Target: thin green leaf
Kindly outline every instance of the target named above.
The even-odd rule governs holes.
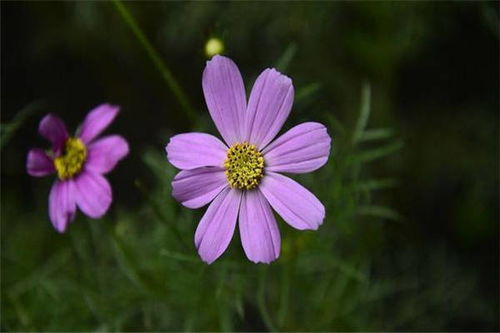
[[[288,68],[288,67],[296,53],[297,49],[297,47],[296,43],[290,43],[278,60],[275,65],[276,69],[282,72],[285,72]]]
[[[363,215],[377,217],[384,218],[396,221],[400,220],[401,217],[400,214],[391,209],[390,208],[376,205],[369,205],[367,206],[363,206],[359,207],[357,211],[359,215]]]
[[[397,186],[398,182],[396,180],[392,179],[375,179],[373,180],[369,180],[358,183],[353,186],[354,190],[361,191],[368,191],[377,190],[394,187]]]
[[[44,103],[41,101],[36,101],[29,104],[16,113],[13,120],[7,123],[0,124],[0,151],[7,144],[15,133],[24,122],[32,115],[36,112],[42,109]]]
[[[359,139],[361,141],[365,141],[380,140],[389,138],[393,136],[394,132],[393,130],[389,129],[382,128],[380,129],[372,129],[364,131]]]
[[[188,118],[192,123],[196,123],[197,116],[189,102],[185,94],[169,68],[166,65],[162,58],[152,45],[130,12],[121,0],[112,0],[113,3],[123,19],[130,28],[137,39],[148,55],[151,60],[174,95]]]
[[[352,141],[354,144],[358,142],[362,136],[368,122],[371,110],[371,87],[369,83],[365,82],[362,87],[361,102],[360,111],[353,134]]]
[[[311,83],[297,90],[297,92],[295,96],[295,103],[299,103],[317,93],[321,87],[321,84],[317,83]]]
[[[381,147],[369,150],[359,153],[355,154],[349,162],[350,163],[361,163],[368,162],[384,157],[393,153],[401,149],[403,145],[402,141],[398,141]]]

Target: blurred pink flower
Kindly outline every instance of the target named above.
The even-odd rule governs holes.
[[[216,56],[207,62],[202,81],[203,91],[209,112],[225,143],[212,135],[201,133],[187,133],[173,136],[166,147],[167,158],[174,166],[182,170],[177,174],[172,183],[174,197],[187,208],[198,208],[212,202],[199,223],[195,235],[195,244],[202,259],[209,264],[215,261],[226,249],[233,235],[238,218],[239,230],[244,251],[250,261],[269,263],[280,256],[280,233],[271,207],[289,224],[298,230],[317,229],[325,217],[325,208],[311,192],[293,180],[279,173],[305,173],[313,171],[324,165],[328,160],[331,140],[324,125],[314,122],[303,123],[294,127],[271,143],[288,117],[293,103],[294,91],[291,79],[272,68],[264,70],[256,80],[247,103],[242,77],[234,61],[222,56]]]
[[[53,149],[49,152],[36,148],[30,150],[27,157],[27,171],[31,176],[40,177],[56,173],[58,177],[54,183],[49,195],[49,214],[51,222],[57,231],[64,232],[68,223],[73,220],[78,206],[83,213],[92,218],[102,217],[108,209],[112,201],[112,191],[110,185],[103,175],[113,169],[119,160],[125,157],[129,151],[128,143],[123,137],[116,135],[111,135],[101,138],[97,138],[115,118],[119,111],[119,107],[107,104],[102,104],[90,111],[74,137],[69,136],[64,123],[59,117],[49,114],[42,119],[39,126],[39,133],[51,142]]]

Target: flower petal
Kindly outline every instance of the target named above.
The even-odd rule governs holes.
[[[39,125],[39,131],[40,135],[41,135],[52,143],[52,148],[55,153],[58,154],[60,153],[68,137],[68,133],[64,123],[60,118],[52,114],[47,114],[41,121]]]
[[[256,263],[260,262],[269,263],[278,258],[280,253],[280,233],[275,219],[269,204],[260,191],[256,190],[245,191],[242,198],[241,206],[239,216],[239,227],[242,244],[248,259]]]
[[[267,171],[297,173],[302,173],[314,171],[322,166],[327,162],[330,150],[330,144],[331,140],[326,129],[322,124],[314,122],[307,122],[294,127],[282,135],[263,150]]]
[[[106,173],[112,170],[120,160],[128,154],[129,148],[127,141],[122,137],[118,135],[110,135],[91,143],[88,147],[88,154],[85,166],[86,169],[97,173]]]
[[[228,185],[226,177],[224,173],[224,169],[216,167],[204,167],[191,170],[184,170],[178,173],[172,182],[172,196],[183,205],[189,208],[199,208],[207,204],[211,201]]]
[[[195,235],[195,245],[202,260],[210,264],[218,258],[226,249],[233,235],[236,223],[242,192],[228,187],[219,194],[210,205],[201,220],[197,228]]]
[[[64,181],[56,180],[51,189],[49,196],[49,217],[54,227],[58,232],[63,233],[68,223],[73,220],[76,212],[74,184],[72,180]]]
[[[206,166],[213,166],[222,167],[226,156],[227,146],[217,138],[208,134],[191,132],[193,133],[186,133],[173,136],[167,146],[166,146],[167,158],[171,164],[180,169],[193,169]]]
[[[289,178],[273,172],[267,172],[261,183],[259,188],[276,212],[289,224],[293,227],[300,230],[310,229],[315,230],[321,225],[325,216],[325,211],[324,207],[321,203],[314,195],[301,185]]]
[[[76,198],[76,202],[79,208],[88,216],[92,218],[100,218],[107,212],[112,200],[112,191],[109,183],[103,176],[93,172],[85,171],[75,178]]]
[[[246,98],[243,80],[236,64],[229,58],[217,55],[207,62],[205,69],[203,73],[202,84],[206,103],[211,116],[217,128],[227,144],[230,145],[242,140],[241,132],[244,120],[244,116],[246,108]]]
[[[246,141],[257,145],[259,149],[264,148],[278,133],[290,113],[294,97],[294,90],[291,79],[284,75],[274,69],[266,69],[258,77],[252,89],[249,100],[247,109],[245,127],[245,137]]]
[[[41,149],[35,148],[36,149],[31,149],[28,153],[26,166],[28,174],[35,177],[40,177],[48,175],[54,173],[55,171],[53,160]]]
[[[101,104],[90,111],[87,115],[79,130],[78,136],[83,142],[88,144],[110,125],[118,113],[120,108],[121,107],[113,105],[107,104]]]

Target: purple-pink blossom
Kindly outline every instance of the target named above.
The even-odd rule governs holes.
[[[305,173],[313,171],[324,165],[328,160],[331,140],[324,125],[314,122],[302,123],[292,128],[273,141],[287,119],[293,105],[294,91],[291,79],[273,69],[266,69],[258,77],[247,101],[242,77],[234,61],[222,56],[215,56],[207,63],[202,80],[203,91],[209,112],[224,142],[212,135],[201,133],[186,133],[173,136],[166,147],[167,157],[170,163],[181,170],[175,177],[172,183],[174,198],[190,209],[199,208],[211,202],[200,222],[195,233],[195,244],[202,259],[209,264],[214,261],[227,249],[238,221],[240,236],[245,253],[250,261],[268,263],[279,257],[281,243],[279,230],[271,207],[291,226],[300,230],[310,229],[316,230],[325,218],[325,207],[308,189],[280,173]]]
[[[68,223],[74,219],[77,207],[85,214],[92,218],[102,217],[108,210],[112,201],[112,190],[110,184],[103,175],[112,170],[118,162],[128,154],[129,150],[127,141],[119,135],[109,135],[101,138],[97,138],[110,124],[119,112],[119,107],[108,104],[102,104],[90,111],[74,137],[70,136],[63,121],[58,117],[52,114],[46,115],[39,124],[39,133],[51,143],[51,150],[47,152],[38,148],[30,149],[27,158],[27,172],[32,176],[39,177],[56,174],[57,178],[53,184],[49,196],[49,217],[55,229],[59,232],[64,232]]]

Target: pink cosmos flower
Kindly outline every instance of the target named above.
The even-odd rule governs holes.
[[[240,236],[245,253],[250,261],[268,263],[278,258],[280,251],[280,233],[271,207],[291,226],[300,230],[317,229],[325,217],[325,208],[311,192],[293,180],[279,173],[305,173],[313,171],[324,165],[328,160],[331,140],[324,125],[314,122],[308,122],[297,125],[271,143],[289,115],[293,103],[294,91],[291,79],[272,68],[264,70],[256,80],[247,103],[242,77],[234,61],[222,56],[215,56],[207,64],[203,74],[202,85],[205,98],[210,114],[225,143],[212,135],[201,133],[186,133],[173,136],[166,147],[167,157],[171,164],[181,169],[172,182],[174,198],[189,208],[198,208],[212,202],[202,218],[195,233],[195,244],[202,259],[209,264],[215,261],[226,249],[233,235],[238,218]]]
[[[41,149],[36,148],[29,151],[27,158],[27,171],[31,176],[40,177],[56,173],[58,177],[54,183],[49,195],[49,214],[51,222],[58,232],[64,232],[68,223],[74,219],[77,206],[88,216],[92,218],[102,217],[108,209],[112,201],[112,191],[110,185],[103,175],[113,169],[119,160],[125,157],[129,151],[128,144],[125,139],[117,135],[111,135],[98,139],[97,138],[113,120],[119,112],[119,107],[107,104],[102,104],[90,111],[75,136],[69,136],[64,123],[59,117],[49,114],[42,119],[39,126],[39,133],[51,142],[52,150],[48,153]]]

